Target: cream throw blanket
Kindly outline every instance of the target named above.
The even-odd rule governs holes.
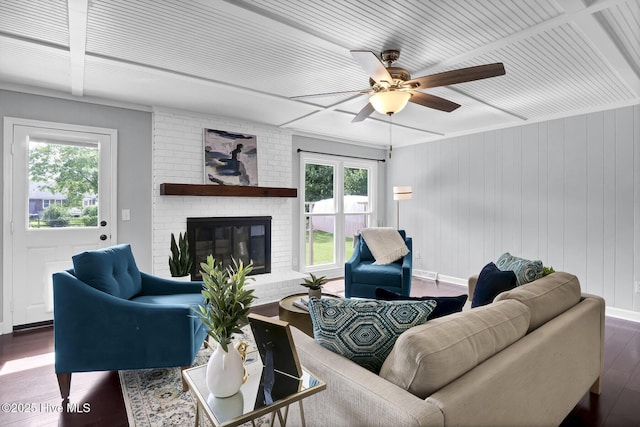
[[[378,228],[369,228],[361,230],[361,234],[375,259],[374,264],[382,265],[383,264],[389,264],[405,256],[409,251],[401,235],[396,229],[389,227],[382,227]]]

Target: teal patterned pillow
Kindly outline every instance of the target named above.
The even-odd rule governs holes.
[[[495,264],[502,271],[512,271],[516,274],[517,286],[520,286],[543,277],[543,264],[541,260],[532,261],[512,256],[508,251],[499,257]]]
[[[309,308],[315,339],[317,343],[330,350],[346,357],[356,363],[376,373],[380,370],[383,363],[393,347],[398,336],[407,329],[426,322],[429,315],[436,306],[435,300],[413,301],[394,301],[358,300],[331,298],[312,298],[309,302]]]

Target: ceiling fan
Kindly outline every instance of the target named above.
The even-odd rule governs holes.
[[[404,68],[391,66],[398,60],[401,51],[395,50],[384,50],[379,57],[371,51],[353,50],[349,52],[355,60],[370,76],[369,82],[371,87],[368,89],[297,96],[289,98],[294,99],[345,94],[373,94],[366,105],[355,117],[351,123],[362,121],[375,111],[391,116],[404,108],[408,102],[447,112],[457,109],[461,105],[437,96],[421,92],[421,90],[435,87],[444,86],[504,75],[505,71],[503,63],[496,63],[470,67],[424,76],[412,79],[410,73]]]

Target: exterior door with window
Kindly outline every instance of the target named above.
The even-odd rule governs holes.
[[[304,240],[301,245],[304,249],[303,258],[305,271],[335,276],[342,273],[344,266],[344,262],[350,258],[353,252],[354,238],[360,230],[375,223],[375,206],[374,201],[377,163],[373,161],[359,160],[332,156],[305,155],[301,156],[301,172],[303,193],[302,220]]]
[[[71,256],[79,252],[107,246],[116,243],[115,210],[115,170],[117,135],[116,130],[5,118],[5,146],[10,140],[10,147],[5,147],[5,159],[11,159],[5,174],[5,209],[4,214],[5,232],[4,255],[4,333],[14,327],[53,320],[53,299],[51,274],[72,267]]]

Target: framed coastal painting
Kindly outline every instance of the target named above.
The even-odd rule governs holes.
[[[257,152],[257,139],[255,135],[237,133],[211,129],[204,129],[204,184],[220,185],[258,186]]]

